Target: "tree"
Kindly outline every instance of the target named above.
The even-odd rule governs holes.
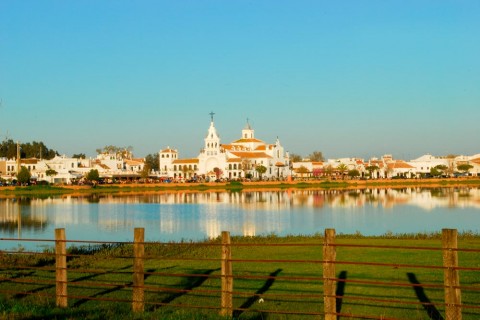
[[[115,154],[117,158],[124,159],[131,159],[133,156],[133,148],[132,146],[124,147],[119,147],[111,145],[106,146],[102,148],[104,149],[96,149],[97,154]]]
[[[310,160],[315,162],[324,161],[323,153],[319,151],[313,151],[308,157]]]
[[[372,178],[374,178],[372,174],[375,171],[379,169],[379,167],[375,165],[371,165],[364,168],[369,172],[369,176]]]
[[[262,176],[267,170],[267,168],[265,166],[261,165],[257,165],[255,169],[258,172],[260,180],[262,180]]]
[[[430,174],[434,177],[442,176],[448,168],[446,165],[438,165],[430,169]]]
[[[290,153],[290,161],[294,162],[298,162],[302,161],[302,157],[299,155],[294,153]]]
[[[220,168],[216,167],[212,170],[215,172],[217,180],[218,179],[220,179],[220,178],[223,173],[223,172]]]
[[[148,163],[146,163],[140,173],[141,178],[145,180],[146,179],[149,177],[150,171],[150,167]]]
[[[351,169],[353,170],[349,170],[348,173],[347,173],[350,178],[353,179],[360,176],[360,172],[356,169]]]
[[[468,173],[469,170],[473,168],[473,166],[469,164],[459,164],[461,165],[457,165],[457,169],[466,173]]]
[[[251,177],[251,174],[249,177],[249,170],[251,170],[251,160],[249,159],[242,159],[241,164],[241,169],[244,173],[244,177],[248,179],[252,178]]]
[[[34,158],[51,159],[58,155],[57,151],[47,148],[43,142],[39,142],[33,141],[34,142],[24,143],[20,144],[20,158]],[[4,157],[8,159],[17,158],[17,143],[10,139],[3,141],[0,145],[0,157]]]
[[[45,173],[47,176],[51,177],[57,175],[57,171],[56,171],[53,169],[50,168],[46,170]],[[51,180],[50,182],[52,182]]]
[[[331,166],[333,165],[326,165],[328,166],[324,167],[324,171],[326,176],[331,177],[334,171],[333,167]]]
[[[156,153],[152,154],[148,154],[145,158],[145,163],[149,165],[150,169],[157,171],[159,170],[159,158],[158,154],[154,154]]]
[[[339,171],[342,177],[342,179],[344,179],[344,175],[347,170],[348,172],[348,168],[346,164],[342,163],[338,165],[336,169]]]
[[[96,169],[92,169],[87,173],[86,177],[86,181],[87,180],[93,184],[95,185],[100,179],[98,170]]]
[[[311,172],[304,166],[301,166],[295,170],[297,174],[299,174],[302,176],[300,177],[304,177],[305,173],[306,174],[308,175]]]
[[[73,153],[72,158],[81,159],[85,159],[86,157],[87,156],[83,153],[78,153],[80,154],[74,154]]]
[[[21,184],[27,184],[30,182],[31,174],[29,170],[25,167],[23,165],[17,175],[17,181]]]

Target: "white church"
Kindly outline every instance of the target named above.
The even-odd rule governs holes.
[[[219,136],[215,127],[213,117],[214,113],[212,111],[211,116],[211,123],[204,141],[204,147],[196,158],[188,159],[180,159],[178,151],[169,147],[159,152],[159,159],[160,175],[178,180],[189,179],[204,179],[208,181],[214,181],[218,179],[229,179],[233,180],[246,178],[279,179],[284,179],[290,174],[289,167],[289,155],[281,144],[278,138],[274,144],[268,144],[261,140],[255,138],[254,132],[247,119],[247,124],[243,130],[241,138],[228,144],[221,144]],[[265,173],[260,174],[258,169],[261,165],[266,168]]]

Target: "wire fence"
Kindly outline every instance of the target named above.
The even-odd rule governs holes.
[[[135,313],[165,308],[201,309],[236,318],[245,313],[253,313],[299,317],[374,319],[473,319],[480,318],[480,247],[458,248],[457,230],[445,229],[437,246],[377,245],[361,243],[357,240],[337,241],[334,229],[326,229],[323,242],[301,243],[247,243],[240,241],[232,242],[229,232],[222,232],[221,238],[215,241],[171,243],[146,242],[143,228],[135,228],[133,242],[111,242],[67,240],[64,229],[55,229],[55,240],[23,239],[23,241],[51,243],[54,248],[43,252],[5,250],[0,252],[0,294],[17,299],[22,299],[30,296],[36,299],[55,299],[56,306],[63,308],[75,308],[87,303],[103,302],[129,304]],[[19,239],[0,238],[0,241],[19,241]]]

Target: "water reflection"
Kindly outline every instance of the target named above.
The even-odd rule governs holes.
[[[53,238],[53,228],[66,227],[71,239],[117,241],[127,241],[131,239],[131,230],[135,227],[146,227],[147,238],[162,241],[216,237],[225,229],[235,234],[250,236],[261,234],[309,234],[320,232],[326,227],[335,227],[338,232],[351,233],[359,231],[365,234],[380,234],[388,231],[405,232],[437,231],[444,227],[471,230],[471,226],[480,225],[480,188],[417,188],[338,190],[293,190],[233,192],[185,192],[130,195],[103,195],[51,197],[46,199],[30,198],[0,199],[0,232],[5,236],[20,238]]]

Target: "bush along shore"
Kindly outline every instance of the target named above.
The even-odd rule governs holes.
[[[5,187],[0,187],[0,196],[46,195],[56,195],[76,193],[81,194],[106,193],[127,193],[177,191],[207,191],[224,190],[228,191],[280,189],[348,189],[377,188],[395,188],[421,186],[426,187],[450,187],[461,186],[480,187],[480,179],[474,178],[462,179],[435,179],[375,180],[316,180],[285,182],[271,181],[241,182],[237,181],[214,183],[169,183],[147,184],[138,183],[126,184],[110,184],[90,186],[64,185],[60,186],[54,185],[9,186]]]

